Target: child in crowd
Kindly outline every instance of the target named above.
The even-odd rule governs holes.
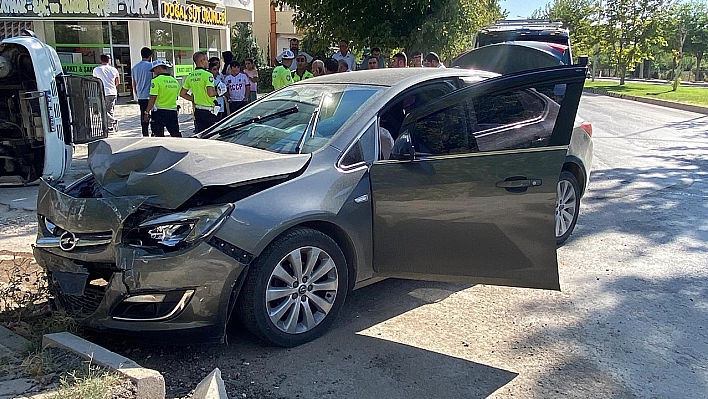
[[[220,72],[220,64],[218,59],[215,61],[210,61],[209,66],[209,72],[213,73],[214,79],[214,86],[217,92],[217,101],[220,107],[220,110],[217,116],[219,120],[223,119],[226,115],[225,101],[224,96],[227,90],[226,84],[223,81],[223,77]]]
[[[230,65],[230,74],[224,78],[224,82],[226,83],[228,91],[227,97],[229,102],[229,112],[232,113],[238,110],[246,105],[248,101],[250,93],[250,81],[247,75],[242,72],[238,61],[233,61]]]

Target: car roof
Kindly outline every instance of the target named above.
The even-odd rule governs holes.
[[[355,84],[376,85],[392,87],[397,86],[409,86],[429,80],[448,77],[455,77],[476,78],[482,80],[498,76],[496,73],[478,70],[471,70],[455,68],[385,68],[381,69],[356,71],[328,75],[317,77],[296,83],[301,84],[304,82],[308,84],[318,83],[327,84]]]

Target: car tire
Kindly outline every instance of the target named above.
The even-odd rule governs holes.
[[[561,245],[569,238],[575,227],[578,217],[580,205],[580,188],[577,179],[571,172],[565,170],[561,172],[557,187],[557,195],[555,211],[555,224],[554,229],[556,237],[556,244]]]
[[[248,330],[262,340],[277,346],[292,347],[308,342],[324,334],[330,326],[344,303],[348,288],[348,273],[346,259],[336,242],[324,233],[308,228],[295,228],[276,238],[252,264],[239,297],[237,309],[241,321]],[[302,277],[298,278],[298,268]]]

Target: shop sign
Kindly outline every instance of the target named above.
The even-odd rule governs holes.
[[[222,10],[220,11],[212,7],[205,6],[194,4],[182,4],[175,1],[163,1],[160,6],[160,17],[163,22],[178,22],[196,25],[226,27],[226,12]]]
[[[174,73],[176,77],[181,76],[185,76],[194,71],[194,66],[190,64],[191,65],[175,65],[174,68]]]
[[[92,75],[93,69],[100,64],[89,64],[67,63],[62,64],[63,69],[66,74],[77,75]]]
[[[0,5],[0,17],[50,17],[58,19],[97,18],[102,17],[125,18],[154,18],[158,16],[158,0],[37,0],[1,0]]]

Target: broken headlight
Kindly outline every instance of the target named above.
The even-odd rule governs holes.
[[[231,204],[209,207],[195,208],[176,213],[158,216],[144,221],[136,228],[130,231],[123,240],[130,245],[142,247],[156,247],[167,251],[179,249],[194,243],[200,239],[212,233],[223,221],[232,208]]]

